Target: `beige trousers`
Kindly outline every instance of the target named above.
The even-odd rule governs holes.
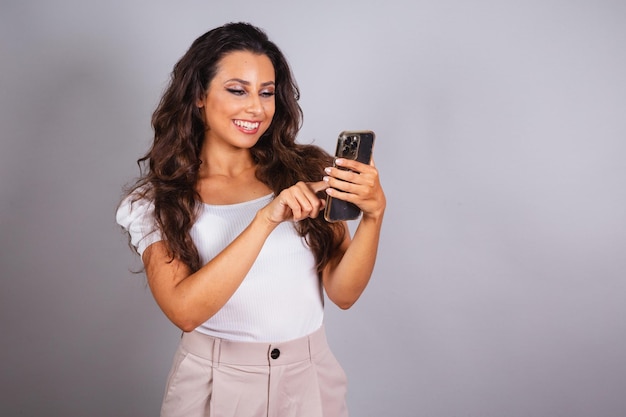
[[[160,417],[348,417],[345,398],[347,385],[346,375],[328,347],[325,332],[323,327],[311,335],[283,343],[259,343],[235,342],[208,336],[198,332],[184,333],[174,358],[174,362],[169,375]]]

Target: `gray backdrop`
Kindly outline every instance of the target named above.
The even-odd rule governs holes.
[[[336,136],[342,129],[374,129],[378,135],[375,157],[389,201],[377,266],[371,284],[359,302],[346,313],[328,304],[327,319],[330,341],[350,378],[349,404],[354,416],[501,417],[560,416],[626,416],[626,58],[626,5],[622,0],[502,1],[296,1],[46,1],[1,0],[0,5],[0,275],[0,416],[155,416],[179,333],[156,308],[142,276],[129,272],[138,265],[113,217],[122,186],[138,174],[134,161],[147,149],[151,134],[149,119],[174,63],[198,35],[228,21],[248,20],[266,29],[288,56],[301,88],[305,122],[300,138],[333,151]]]

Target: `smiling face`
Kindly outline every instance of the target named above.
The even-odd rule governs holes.
[[[270,126],[275,110],[275,71],[272,63],[266,55],[255,54],[247,51],[235,51],[224,56],[218,64],[216,74],[210,82],[206,95],[197,104],[202,110],[207,130],[205,137],[206,144],[213,146],[223,146],[248,149],[255,145],[261,136]]]

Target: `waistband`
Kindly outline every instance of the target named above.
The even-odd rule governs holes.
[[[253,366],[257,365],[264,366],[277,366],[305,361],[328,349],[327,339],[323,324],[319,329],[307,336],[288,341],[276,343],[244,342],[223,339],[211,336],[195,331],[184,333],[180,342],[182,347],[188,352],[194,355],[210,360],[215,364],[244,365]]]

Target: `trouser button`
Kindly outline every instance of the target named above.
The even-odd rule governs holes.
[[[276,348],[271,351],[270,355],[272,359],[277,359],[280,355],[280,350]]]

